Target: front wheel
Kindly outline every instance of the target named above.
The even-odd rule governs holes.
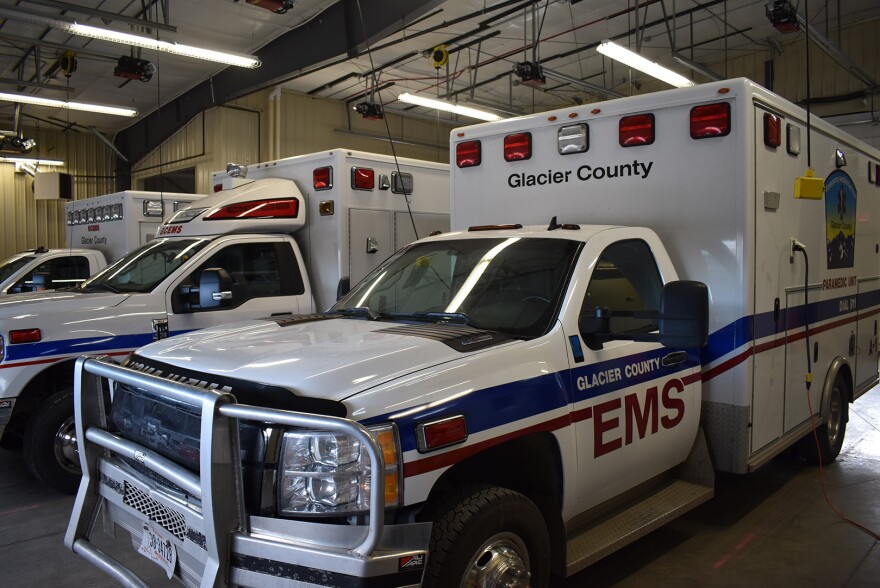
[[[81,476],[74,418],[74,400],[72,387],[64,387],[46,400],[31,418],[25,433],[23,451],[26,465],[32,474],[42,482],[64,493],[72,494],[76,492]]]
[[[542,588],[548,585],[550,564],[549,535],[541,512],[531,500],[522,494],[505,488],[485,486],[474,486],[463,489],[439,508],[434,515],[428,566],[422,585],[428,588]]]
[[[822,423],[815,431],[818,442],[818,446],[812,431],[800,441],[800,454],[810,463],[815,465],[831,463],[836,459],[841,450],[845,435],[848,418],[848,402],[847,385],[843,377],[838,374],[835,379],[830,395],[829,410]]]

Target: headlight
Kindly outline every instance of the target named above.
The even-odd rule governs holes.
[[[278,513],[290,515],[317,514],[333,514],[348,515],[368,512],[371,476],[371,463],[367,449],[356,438],[346,435],[312,431],[289,431],[284,434],[281,451],[277,489]],[[385,461],[385,507],[397,506],[400,499],[400,450],[395,427],[389,424],[367,429],[379,445]]]

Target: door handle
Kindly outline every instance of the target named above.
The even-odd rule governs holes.
[[[670,353],[662,358],[661,362],[664,367],[669,367],[683,363],[688,360],[688,354],[684,351],[677,351]]]
[[[366,253],[370,254],[378,252],[379,247],[378,243],[375,237],[368,237],[366,243]]]

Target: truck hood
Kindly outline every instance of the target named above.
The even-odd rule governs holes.
[[[0,319],[3,319],[24,314],[31,315],[43,315],[53,313],[64,313],[93,310],[117,306],[131,295],[105,292],[94,292],[84,293],[73,291],[49,291],[45,292],[18,294],[11,294],[0,299]]]
[[[508,338],[498,333],[459,325],[442,325],[429,323],[407,324],[351,318],[333,318],[312,316],[273,320],[247,321],[189,333],[147,345],[137,352],[137,356],[192,371],[288,388],[301,395],[340,401],[358,393],[407,374],[461,358],[475,351],[509,342]]]

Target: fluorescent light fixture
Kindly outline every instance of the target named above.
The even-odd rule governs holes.
[[[13,94],[0,92],[0,101],[6,101],[41,106],[52,107],[120,116],[133,117],[138,116],[138,111],[135,109],[116,107],[104,105],[43,98],[31,95]]]
[[[688,87],[696,85],[683,76],[670,70],[635,53],[611,41],[605,40],[597,47],[597,51],[610,58],[613,59],[676,87]]]
[[[704,65],[689,59],[678,53],[673,53],[672,56],[677,62],[694,71],[703,75],[713,81],[719,81],[723,80],[723,77],[719,75]]]
[[[149,37],[114,31],[77,23],[72,23],[63,28],[70,33],[91,38],[170,53],[178,55],[236,66],[250,68],[258,68],[261,64],[260,60],[253,56],[219,51],[153,39]]]
[[[450,103],[440,100],[428,98],[407,93],[403,93],[398,96],[398,100],[402,102],[434,109],[490,122],[500,120],[503,118],[495,114],[473,108]]]
[[[0,163],[24,163],[39,166],[60,166],[64,165],[64,162],[60,160],[40,159],[17,157],[10,157],[2,156],[0,159]]]

